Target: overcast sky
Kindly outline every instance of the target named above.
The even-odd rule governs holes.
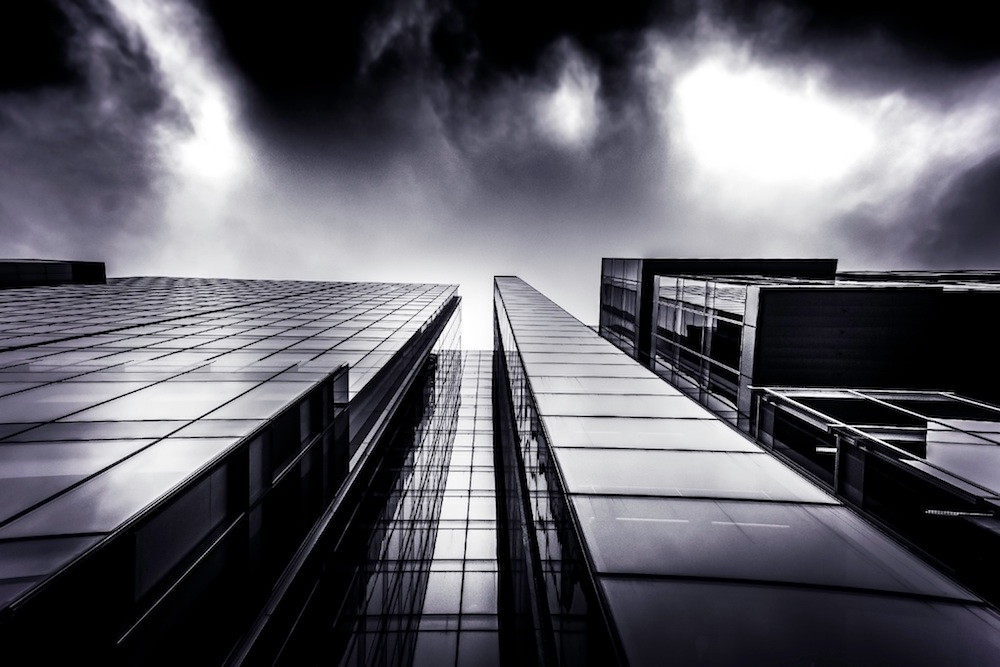
[[[110,274],[458,282],[464,297],[465,346],[490,347],[491,276],[518,274],[589,324],[596,321],[601,256],[819,256],[840,258],[842,268],[999,267],[1000,258],[1000,47],[986,3],[962,0],[928,6],[885,0],[821,0],[814,2],[606,2],[601,10],[585,10],[575,2],[410,0],[355,3],[306,0],[13,0],[0,7],[0,256],[106,260]]]

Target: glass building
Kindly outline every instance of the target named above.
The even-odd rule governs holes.
[[[543,664],[716,665],[756,664],[831,665],[884,664],[988,664],[1000,658],[999,616],[982,599],[945,577],[887,537],[831,495],[745,437],[692,398],[671,387],[518,278],[496,278],[497,370],[510,392],[502,441],[503,464],[525,505],[509,531],[514,572],[522,573],[521,634],[533,635]]]
[[[992,379],[1000,370],[1000,359],[991,353],[993,333],[985,315],[1000,306],[1000,272],[836,272],[837,260],[757,259],[605,259],[602,263],[600,333],[611,342],[727,420],[748,431],[752,410],[752,385],[947,390],[989,402],[1000,402],[1000,393]]]
[[[939,553],[895,540],[803,465],[771,455],[781,449],[813,451],[788,433],[827,437],[819,446],[843,449],[843,461],[872,448],[866,437],[910,453],[902,468],[926,468],[976,485],[978,497],[961,505],[934,495],[935,519],[954,512],[983,525],[980,546],[987,549],[992,480],[986,472],[970,478],[977,444],[993,444],[988,412],[945,410],[943,393],[934,400],[869,392],[862,400],[898,403],[904,422],[869,422],[788,388],[748,385],[758,413],[756,440],[616,347],[516,277],[495,278],[493,351],[461,350],[459,296],[450,285],[136,278],[104,279],[103,267],[28,284],[23,277],[1,278],[0,343],[0,636],[4,664],[81,662],[132,664],[463,666],[660,664],[975,665],[1000,663],[1000,615],[983,595],[950,577]],[[826,280],[827,263],[787,262],[799,281]],[[937,445],[975,436],[960,464]],[[928,419],[921,435],[914,400]]]
[[[266,609],[259,647],[294,624],[279,615],[296,597],[297,571],[307,571],[325,529],[355,509],[357,490],[368,483],[397,425],[434,389],[432,365],[458,350],[459,301],[454,285],[130,278],[0,290],[0,635],[6,656],[24,655],[37,664],[94,656],[141,664],[187,660],[221,663],[248,626]]]
[[[945,392],[764,387],[756,390],[755,436],[761,444],[812,473],[840,497],[898,535],[961,582],[995,604],[1000,603],[1000,584],[993,566],[1000,550],[1000,426],[1000,407]]]
[[[1000,555],[1000,522],[996,515],[997,480],[982,477],[1000,466],[1000,451],[989,437],[1000,397],[993,379],[999,370],[987,315],[1000,305],[1000,272],[964,271],[836,272],[836,260],[765,260],[605,259],[602,266],[601,333],[605,338],[800,470],[995,604],[1000,596],[990,562]]]

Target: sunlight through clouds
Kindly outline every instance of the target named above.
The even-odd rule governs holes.
[[[719,58],[704,61],[681,77],[673,91],[677,123],[673,129],[681,136],[680,141],[700,168],[726,178],[741,179],[749,185],[762,183],[812,187],[840,180],[870,154],[876,144],[872,128],[822,91],[813,76],[782,76],[753,64],[740,66]]]
[[[576,54],[569,52],[566,56],[556,88],[540,96],[536,105],[537,122],[542,133],[556,144],[566,147],[585,147],[592,142],[597,133],[599,124],[598,78]]]
[[[165,86],[188,121],[180,127],[164,127],[163,143],[172,157],[176,171],[189,183],[200,182],[214,189],[231,187],[247,174],[249,150],[239,132],[239,122],[234,94],[206,51],[206,41],[200,33],[199,17],[189,6],[176,2],[164,2],[157,0],[112,0],[120,16],[139,33],[161,73]]]
[[[826,255],[845,247],[868,262],[879,252],[878,262],[906,262],[914,237],[900,230],[920,228],[963,173],[999,149],[1000,111],[993,101],[1000,90],[1000,71],[984,71],[952,86],[948,103],[901,89],[847,89],[831,84],[828,71],[816,63],[772,60],[761,55],[739,37],[705,28],[686,43],[651,37],[647,85],[666,139],[663,147],[670,164],[665,210],[677,251],[699,253],[712,229],[721,233],[711,241],[716,252]],[[875,238],[896,238],[896,243],[857,244],[858,225]]]
[[[185,3],[155,0],[113,0],[114,9],[144,43],[161,76],[165,90],[179,110],[180,122],[164,123],[158,128],[162,157],[168,170],[161,209],[165,227],[159,231],[166,237],[156,247],[160,257],[176,263],[178,255],[199,260],[187,270],[200,273],[240,270],[228,253],[220,252],[208,259],[203,248],[221,246],[226,235],[241,234],[243,230],[233,229],[231,214],[234,201],[255,177],[253,151],[243,134],[237,91],[218,66],[205,35],[202,20],[194,8]]]

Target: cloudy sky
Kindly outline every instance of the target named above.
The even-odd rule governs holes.
[[[0,8],[0,256],[104,259],[111,274],[456,282],[463,286],[466,346],[490,347],[491,276],[519,274],[589,324],[595,322],[601,256],[834,256],[844,268],[1000,267],[1000,47],[986,3],[967,0],[925,6],[888,0],[606,2],[599,11],[564,1],[381,0],[358,2],[232,0],[12,0]]]

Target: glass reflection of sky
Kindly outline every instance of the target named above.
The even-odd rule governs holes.
[[[390,357],[455,294],[454,285],[218,280],[171,278],[110,279],[106,285],[0,290],[0,592],[0,598],[15,599],[85,548],[71,536],[89,533],[87,545],[114,531],[206,465],[231,451],[241,440],[348,362],[352,396],[363,389]],[[39,560],[46,572],[32,570],[30,577],[12,563],[35,538],[51,540],[53,558]]]
[[[515,402],[519,391],[533,395],[541,424],[526,424],[552,440],[551,462],[572,503],[593,578],[603,590],[607,608],[629,664],[926,664],[975,664],[1000,660],[1000,616],[986,612],[983,625],[959,650],[952,644],[956,624],[975,623],[981,601],[857,517],[853,512],[747,439],[733,447],[734,431],[728,437],[691,425],[700,422],[726,428],[688,397],[644,396],[640,382],[630,391],[621,381],[611,390],[594,387],[590,395],[560,392],[559,384],[535,379],[572,375],[589,368],[589,377],[640,378],[611,363],[589,364],[585,352],[561,355],[544,364],[525,353],[522,380],[515,350],[521,333],[578,340],[591,330],[567,325],[565,312],[518,278],[496,279],[503,306],[496,310]],[[706,282],[678,278],[676,300],[705,308]],[[635,403],[625,418],[612,404],[625,397]],[[910,650],[912,634],[920,633],[921,650]],[[855,398],[851,391],[840,391],[837,398]]]

